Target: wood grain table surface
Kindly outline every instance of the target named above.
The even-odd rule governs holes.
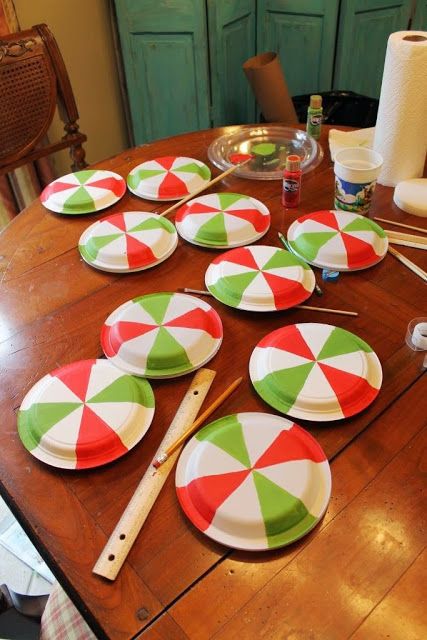
[[[337,282],[322,282],[323,297],[312,296],[307,304],[358,311],[358,318],[298,309],[258,314],[230,308],[210,297],[224,324],[224,340],[218,353],[207,366],[218,372],[207,399],[207,404],[238,376],[245,376],[242,385],[209,420],[238,411],[274,412],[254,391],[248,375],[248,359],[257,342],[273,329],[297,322],[322,322],[337,325],[358,335],[374,349],[382,364],[384,378],[380,394],[369,407],[354,417],[329,423],[297,421],[318,439],[332,465],[332,496],[327,513],[319,525],[302,540],[276,551],[252,553],[232,550],[207,538],[188,521],[178,504],[171,475],[115,582],[110,582],[92,574],[92,568],[154,454],[192,378],[192,374],[171,380],[151,381],[156,400],[155,418],[143,441],[119,460],[97,469],[74,472],[50,468],[24,450],[17,433],[16,414],[24,396],[39,378],[58,367],[79,359],[102,357],[99,328],[117,306],[139,295],[188,287],[203,290],[205,269],[218,253],[180,241],[172,257],[150,270],[124,275],[110,274],[93,269],[82,260],[76,246],[83,230],[96,220],[110,213],[135,210],[160,211],[169,205],[142,200],[128,192],[116,205],[94,215],[66,216],[48,211],[36,200],[0,234],[0,487],[3,497],[98,637],[114,640],[234,639],[239,638],[357,640],[372,638],[420,639],[426,636],[426,607],[422,605],[422,582],[425,569],[425,456],[427,397],[423,361],[425,353],[411,350],[404,342],[409,320],[427,315],[426,283],[390,255],[370,269],[341,274]],[[267,204],[272,216],[271,229],[258,243],[279,246],[277,231],[285,234],[291,222],[303,214],[333,207],[333,173],[325,125],[320,142],[325,152],[321,165],[303,176],[301,206],[296,210],[283,210],[280,181],[246,180],[230,175],[212,188],[213,192],[228,191],[250,195]],[[124,177],[140,162],[164,155],[186,155],[208,163],[214,177],[221,172],[209,163],[206,150],[215,138],[240,127],[227,127],[182,135],[133,148],[94,166],[117,172]],[[427,228],[427,219],[408,215],[392,204],[393,189],[377,185],[369,215]],[[401,252],[426,270],[427,254],[418,248],[398,247]]]

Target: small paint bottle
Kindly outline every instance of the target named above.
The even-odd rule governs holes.
[[[310,95],[310,102],[307,113],[307,121],[306,130],[309,135],[316,139],[320,137],[321,128],[323,116],[322,100],[322,96],[318,95]]]
[[[301,178],[302,174],[301,165],[301,158],[297,155],[289,155],[286,159],[285,169],[283,175],[282,201],[282,205],[287,208],[294,208],[299,205],[301,192]]]

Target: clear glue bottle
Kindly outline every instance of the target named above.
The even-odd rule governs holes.
[[[310,95],[310,102],[307,113],[307,121],[306,130],[308,134],[317,140],[320,136],[323,115],[322,100],[322,96],[318,95]]]
[[[297,155],[289,155],[286,159],[285,169],[283,175],[282,205],[287,208],[294,208],[299,205],[301,192],[301,178],[302,174],[301,165],[301,158]]]

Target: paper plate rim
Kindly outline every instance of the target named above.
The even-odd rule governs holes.
[[[259,209],[263,209],[265,217],[268,221],[266,229],[246,240],[242,241],[236,241],[232,243],[220,244],[206,241],[205,243],[195,240],[184,233],[183,229],[184,223],[175,219],[175,224],[178,234],[186,241],[193,245],[216,250],[220,250],[236,248],[249,245],[257,241],[267,234],[271,226],[271,214],[267,206],[263,202],[245,194],[236,194],[233,192],[234,195],[241,195],[255,203]],[[190,205],[193,201],[202,200],[210,196],[219,195],[221,193],[214,193],[203,196],[194,198],[183,205],[183,207]],[[262,205],[259,208],[258,205]]]
[[[134,378],[132,382],[146,399],[153,405],[151,406],[139,405],[140,409],[138,416],[134,416],[134,421],[139,425],[144,425],[137,436],[130,441],[129,446],[125,445],[127,450],[119,454],[112,456],[102,462],[96,462],[97,456],[93,463],[86,464],[80,468],[76,467],[77,458],[72,460],[72,465],[65,455],[60,455],[51,451],[45,446],[36,441],[31,432],[26,431],[27,438],[35,445],[33,450],[28,449],[24,443],[21,434],[25,426],[22,422],[22,410],[20,406],[17,417],[17,428],[19,437],[27,452],[40,461],[54,468],[65,469],[79,472],[104,466],[121,458],[134,448],[143,438],[152,424],[155,412],[155,396],[149,381],[142,378],[137,378],[122,371],[123,375],[128,375]],[[83,363],[93,362],[89,359],[72,362],[62,366],[46,374],[35,383],[24,396],[21,405],[28,402],[32,395],[40,394],[40,392],[52,378],[52,373],[59,369],[63,369]],[[107,360],[97,358],[93,363],[94,366],[114,366]],[[143,424],[143,413],[147,417]],[[37,403],[32,401],[29,407]]]
[[[103,272],[116,273],[130,273],[142,271],[156,266],[164,261],[173,254],[178,245],[178,234],[176,229],[171,221],[152,212],[134,211],[123,212],[112,214],[96,221],[83,231],[78,242],[78,248],[80,255],[86,264]],[[97,262],[96,260],[92,262],[87,259],[81,249],[85,244],[90,236],[90,231],[103,222],[114,216],[126,214],[127,213],[143,213],[148,215],[153,218],[158,218],[163,223],[172,227],[171,237],[173,240],[167,252],[163,255],[156,262],[134,268],[108,266],[108,263]]]
[[[205,301],[204,304],[208,305],[215,315],[221,329],[221,337],[216,339],[217,343],[208,355],[190,368],[176,367],[163,368],[159,374],[158,370],[146,369],[142,369],[132,364],[128,364],[118,353],[113,356],[109,356],[105,353],[106,339],[109,345],[109,330],[111,326],[106,324],[109,319],[116,313],[135,303],[134,300],[129,300],[118,307],[107,317],[101,328],[101,347],[107,359],[121,370],[129,374],[150,379],[170,379],[179,377],[195,371],[211,360],[217,353],[222,345],[223,337],[223,326],[221,318],[217,311]],[[185,293],[169,292],[157,292],[140,296],[146,298],[164,294],[179,296],[185,296],[194,300],[200,304],[202,301],[195,297]]]
[[[156,161],[158,158],[164,156],[159,156],[150,160],[146,160],[132,168],[126,177],[125,184],[131,193],[141,198],[156,202],[178,201],[191,194],[191,192],[187,192],[176,196],[158,197],[153,194],[149,191],[143,191],[132,188],[129,184],[129,177],[134,174],[135,171],[139,169],[148,162]],[[202,181],[206,184],[211,180],[211,171],[207,164],[197,159],[186,156],[171,156],[177,159],[183,158],[196,163],[198,166],[208,168],[210,179]],[[197,189],[193,190],[197,192]]]
[[[228,547],[246,551],[272,551],[292,544],[306,535],[319,524],[326,512],[330,502],[332,486],[332,477],[329,462],[319,442],[305,428],[299,426],[298,436],[303,435],[312,444],[321,449],[325,457],[321,472],[324,480],[324,503],[319,516],[297,535],[292,536],[279,544],[265,545],[265,539],[255,538],[263,544],[254,544],[254,538],[249,539],[242,536],[231,536],[227,533],[225,542],[223,530],[209,523],[209,533],[198,526],[181,500],[178,490],[176,491],[178,500],[181,508],[194,527],[209,538]],[[185,478],[185,468],[194,452],[202,443],[193,436],[185,446],[178,460],[175,477],[176,490],[181,477]],[[286,423],[296,424],[282,416],[278,416],[264,412],[239,412],[234,414],[230,414],[205,425],[200,432],[218,422],[222,423],[225,419],[239,416],[251,418],[255,416],[271,416],[277,420],[281,418]],[[231,545],[229,540],[235,538],[236,543]],[[200,513],[193,507],[195,513],[200,517]],[[307,517],[298,522],[299,526]]]
[[[289,236],[294,233],[296,228],[301,224],[297,218],[289,227],[286,235],[290,250],[297,256],[309,264],[321,268],[327,268],[342,272],[347,272],[360,271],[374,266],[383,260],[387,254],[388,246],[388,240],[387,235],[384,239],[385,245],[385,250],[383,254],[377,257],[377,259],[363,266],[353,267],[346,267],[342,265],[338,265],[334,262],[313,260],[309,259],[296,249],[292,242],[296,242]],[[308,215],[314,215],[323,211],[341,214],[350,214],[369,221],[374,230],[377,228],[383,231],[382,227],[368,217],[352,212],[331,209],[329,210],[326,209],[313,212],[303,217],[307,219]]]
[[[293,406],[289,408],[288,404],[284,405],[282,398],[278,395],[276,390],[270,388],[262,381],[265,379],[254,381],[259,359],[259,352],[255,352],[259,343],[257,343],[252,351],[249,361],[249,377],[256,393],[270,406],[284,414],[297,419],[309,420],[315,422],[344,420],[360,413],[368,407],[377,397],[381,389],[383,376],[381,363],[375,351],[368,345],[371,349],[371,359],[365,359],[366,364],[376,368],[380,378],[380,384],[376,392],[364,406],[348,413],[347,408],[345,417],[341,410],[336,409],[332,411],[321,411],[317,409],[304,409],[297,406]],[[272,331],[264,336],[262,340],[274,333],[279,332],[290,326],[297,326],[300,324],[321,324],[325,325],[328,323],[294,323],[294,325],[286,325]],[[339,328],[343,331],[350,335],[358,343],[364,341],[355,334],[345,329]],[[336,328],[336,325],[326,325]],[[273,401],[268,397],[273,395]]]
[[[55,213],[60,213],[66,215],[89,215],[106,209],[119,201],[123,197],[126,192],[126,181],[121,175],[109,170],[101,169],[96,169],[93,171],[98,171],[107,173],[112,177],[114,177],[120,180],[122,184],[122,193],[118,196],[111,192],[113,197],[112,201],[99,207],[84,211],[74,210],[65,210],[56,205],[57,204],[47,206],[45,202],[41,201],[42,194],[50,185],[67,177],[75,173],[70,173],[54,180],[45,187],[39,196],[40,202],[45,208]]]
[[[306,290],[302,282],[298,282],[305,290],[307,295],[290,305],[277,307],[270,304],[266,305],[247,303],[239,304],[239,306],[234,306],[230,304],[211,290],[212,284],[208,284],[208,278],[219,263],[211,262],[208,266],[205,273],[205,285],[213,297],[223,304],[231,308],[245,311],[268,312],[282,311],[293,308],[308,299],[313,293],[315,285],[315,276],[312,269],[305,269],[299,261],[295,266],[300,267],[303,271],[310,282],[308,284],[310,290]],[[247,245],[247,248],[268,247],[277,251],[283,251],[293,255],[293,253],[281,248],[268,245]],[[221,280],[222,278],[217,279]]]

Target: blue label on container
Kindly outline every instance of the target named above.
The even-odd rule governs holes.
[[[367,183],[355,183],[346,181],[335,176],[335,207],[340,209],[357,213],[368,211],[372,198],[375,187],[376,181],[372,181]]]

